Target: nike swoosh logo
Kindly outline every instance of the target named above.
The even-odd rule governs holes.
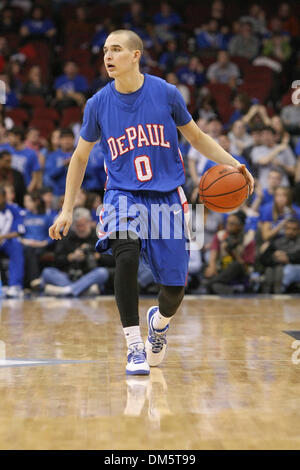
[[[177,210],[179,211],[174,212],[174,216],[175,215],[181,212],[181,210]]]

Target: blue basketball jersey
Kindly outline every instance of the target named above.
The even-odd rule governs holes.
[[[185,180],[183,161],[178,145],[177,126],[184,126],[192,119],[181,94],[174,85],[169,84],[164,80],[144,73],[144,82],[141,88],[132,94],[123,94],[116,91],[114,81],[108,84],[87,101],[80,136],[91,143],[101,138],[101,145],[104,151],[107,176],[107,182],[106,189],[145,190],[169,192],[184,184]]]

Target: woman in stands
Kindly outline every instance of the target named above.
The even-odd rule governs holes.
[[[268,241],[283,235],[285,226],[287,221],[292,218],[298,218],[300,221],[300,208],[292,203],[292,193],[290,188],[279,186],[274,193],[274,198],[273,202],[266,204],[261,208],[260,215],[260,221],[261,233],[263,241]]]

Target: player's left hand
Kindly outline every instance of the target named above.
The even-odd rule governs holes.
[[[236,168],[243,174],[249,186],[249,195],[251,195],[253,193],[254,189],[254,180],[251,174],[248,170],[244,164],[238,164]]]

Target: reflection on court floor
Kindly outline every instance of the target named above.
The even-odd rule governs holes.
[[[165,361],[161,367],[151,369],[150,377],[125,377],[126,350],[114,300],[108,297],[81,300],[42,298],[34,300],[3,300],[2,305],[0,331],[0,449],[211,449],[300,448],[300,364],[293,360],[300,355],[300,341],[285,332],[300,331],[300,305],[298,297],[224,298],[202,296],[186,298],[171,325],[168,337],[169,347]],[[141,328],[146,337],[145,313],[154,299],[141,299],[140,306]]]

